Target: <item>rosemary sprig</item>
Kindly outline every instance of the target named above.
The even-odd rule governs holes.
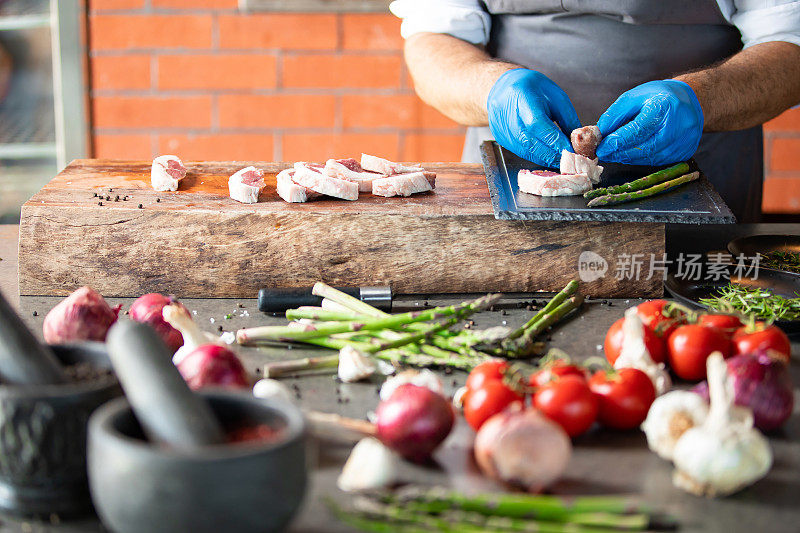
[[[761,320],[770,321],[783,320],[787,321],[800,320],[800,297],[788,298],[774,294],[767,289],[750,288],[734,284],[730,284],[718,289],[711,297],[700,299],[699,303],[712,309],[728,313],[740,313]]]
[[[800,273],[800,253],[788,251],[775,251],[764,254],[760,254],[761,258],[760,265],[764,267],[769,268],[796,273]]]

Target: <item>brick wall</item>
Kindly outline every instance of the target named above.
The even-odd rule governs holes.
[[[239,14],[236,0],[89,0],[89,17],[94,156],[145,160],[161,153],[176,153],[185,159],[250,160],[314,160],[372,152],[393,159],[416,161],[454,161],[460,159],[463,129],[415,97],[402,58],[398,19],[386,14]],[[791,110],[766,125],[764,211],[772,213],[800,213],[800,110]]]

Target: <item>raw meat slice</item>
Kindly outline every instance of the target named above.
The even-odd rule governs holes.
[[[563,149],[560,162],[560,173],[566,175],[581,174],[585,174],[594,185],[599,182],[603,167],[599,165],[597,159],[590,159],[580,154],[574,153]]]
[[[265,186],[263,178],[263,171],[252,166],[240,170],[234,174],[229,179],[229,194],[231,198],[237,201],[248,204],[257,203],[259,194]]]
[[[566,175],[544,170],[538,170],[532,171],[524,169],[519,171],[517,180],[519,190],[526,193],[542,196],[566,196],[581,195],[592,188],[592,184],[589,179],[585,174],[574,174]]]
[[[324,173],[331,177],[356,182],[359,186],[359,192],[369,192],[372,188],[372,182],[374,179],[386,177],[382,174],[364,171],[357,160],[350,158],[341,160],[329,159],[326,163],[324,169]]]
[[[347,200],[358,200],[359,184],[355,182],[345,180],[329,176],[324,173],[324,166],[312,163],[299,162],[295,164],[295,172],[293,179],[296,183],[321,194]]]
[[[321,195],[294,182],[293,176],[296,172],[294,168],[282,170],[276,177],[276,189],[279,196],[287,202],[292,203],[301,203]]]
[[[596,158],[596,150],[597,146],[602,139],[602,135],[599,129],[596,125],[590,125],[579,128],[572,131],[570,136],[572,145],[574,152],[586,157],[591,160]]]
[[[162,155],[154,159],[151,168],[151,185],[157,191],[176,191],[179,186],[179,181],[185,177],[187,171],[182,162],[176,155]]]
[[[361,161],[361,166],[363,170],[375,172],[389,176],[397,174],[401,174],[415,172],[423,172],[423,168],[419,166],[414,166],[408,167],[401,164],[377,157],[366,154],[362,154]]]
[[[373,180],[372,185],[372,194],[385,197],[402,196],[408,197],[412,194],[429,191],[433,190],[433,185],[423,172],[415,172],[399,174]]]

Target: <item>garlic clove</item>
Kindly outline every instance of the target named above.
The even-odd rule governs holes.
[[[396,484],[401,461],[399,456],[375,438],[364,438],[356,444],[347,460],[337,481],[337,486],[342,490],[348,492],[382,489]]]
[[[377,367],[374,361],[366,355],[348,345],[341,349],[339,355],[338,376],[340,380],[346,383],[355,382],[366,378],[377,372]]]
[[[268,378],[264,378],[255,383],[253,390],[253,396],[264,399],[272,399],[289,403],[293,403],[294,396],[290,390],[282,383],[276,380]]]
[[[615,369],[628,368],[635,368],[645,373],[653,383],[657,396],[667,393],[673,385],[665,364],[655,362],[648,351],[644,338],[644,325],[639,316],[636,306],[626,310],[622,327],[623,333],[623,340],[620,355],[613,365]]]
[[[674,447],[678,440],[688,429],[703,424],[708,414],[708,406],[705,400],[698,394],[688,391],[671,391],[657,398],[651,406],[646,419],[641,426],[646,435],[649,448],[663,458],[668,460],[672,459]]]

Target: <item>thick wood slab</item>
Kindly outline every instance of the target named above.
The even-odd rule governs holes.
[[[408,198],[379,198],[366,194],[356,202],[325,200],[289,205],[276,196],[274,175],[288,165],[276,163],[187,163],[190,171],[177,192],[155,192],[149,185],[150,162],[79,160],[72,163],[23,206],[20,233],[19,278],[21,295],[63,295],[86,283],[108,296],[134,296],[154,291],[189,297],[252,297],[264,286],[305,286],[319,280],[344,285],[389,283],[398,293],[509,292],[553,291],[578,275],[578,258],[582,251],[591,250],[606,258],[611,266],[605,277],[584,286],[586,293],[600,297],[661,295],[663,277],[616,280],[612,264],[621,254],[663,254],[664,226],[659,224],[500,221],[494,218],[481,166],[458,164],[424,164],[438,174],[436,191]],[[227,196],[227,176],[250,164],[266,170],[268,184],[258,204],[244,205]]]

